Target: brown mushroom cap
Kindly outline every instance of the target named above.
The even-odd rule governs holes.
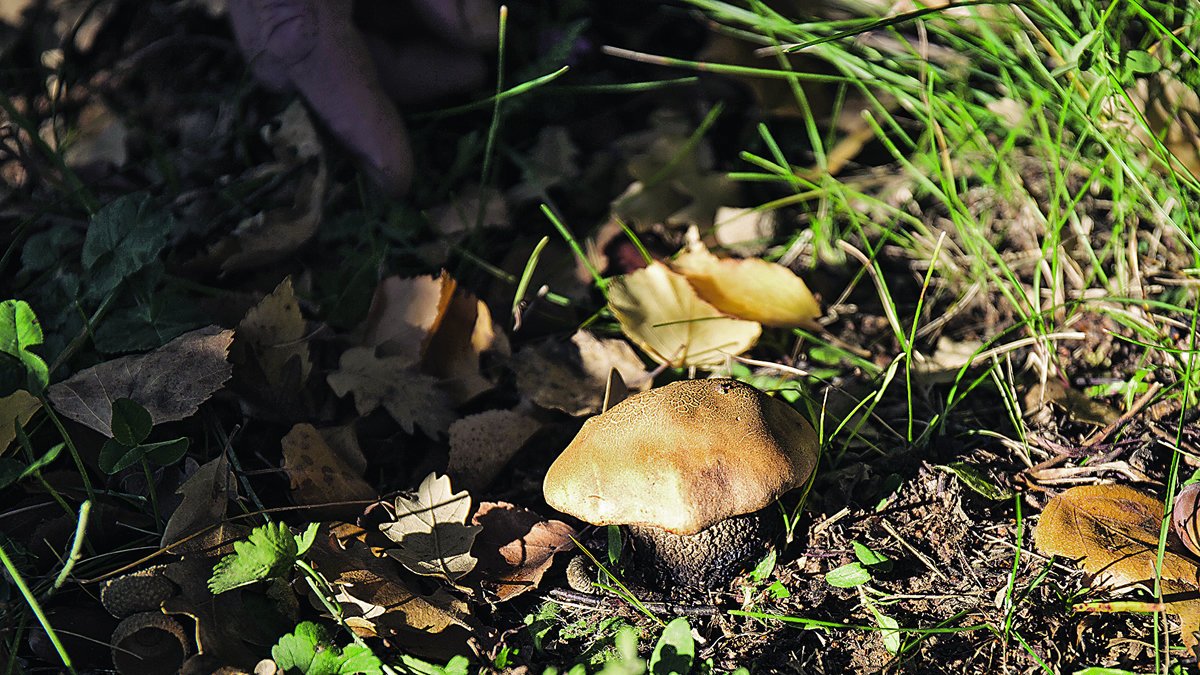
[[[786,404],[734,379],[684,380],[635,395],[585,422],[578,435],[548,469],[543,490],[548,505],[596,525],[627,524],[657,527],[679,535],[692,535],[722,520],[762,509],[782,494],[805,483],[812,474],[819,456],[819,442],[809,421]]]

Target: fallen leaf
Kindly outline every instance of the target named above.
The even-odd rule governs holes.
[[[1036,410],[1049,402],[1063,410],[1072,421],[1102,427],[1118,419],[1120,415],[1117,411],[1103,403],[1088,396],[1084,393],[1069,387],[1056,379],[1049,379],[1042,383],[1036,384],[1025,394],[1025,405],[1027,410]]]
[[[495,327],[487,306],[473,295],[459,289],[447,305],[437,327],[428,340],[423,361],[423,371],[439,377],[443,391],[447,391],[453,404],[460,405],[493,388],[494,383],[480,373],[481,357],[485,352],[494,352],[507,357],[509,350],[507,338]]]
[[[441,577],[453,582],[472,570],[477,560],[469,551],[480,527],[465,524],[471,505],[470,495],[465,491],[453,492],[449,478],[431,473],[425,478],[412,497],[398,496],[394,503],[395,520],[380,525],[381,532],[397,544],[396,548],[388,549],[388,554],[395,558],[409,570],[421,575]]]
[[[717,243],[724,249],[742,256],[758,256],[765,252],[768,244],[774,239],[776,228],[775,211],[766,211],[750,208],[722,207],[716,212],[713,236]]]
[[[64,144],[63,157],[68,166],[75,168],[106,165],[118,168],[123,167],[127,160],[126,142],[129,134],[128,129],[121,119],[106,105],[100,102],[87,103],[80,111],[77,123],[71,127],[71,138],[69,144]]]
[[[368,501],[377,498],[377,492],[361,477],[366,463],[353,435],[347,436],[344,430],[327,434],[326,430],[319,431],[310,424],[296,424],[282,440],[283,468],[289,479],[293,501],[299,505],[316,505],[347,501]],[[328,518],[351,517],[363,510],[361,505],[348,504],[326,506],[312,510],[310,517]],[[340,442],[336,448],[328,440],[336,437]]]
[[[1200,556],[1200,483],[1191,483],[1180,490],[1174,502],[1172,514],[1172,525],[1175,533],[1183,543],[1193,554]]]
[[[655,360],[671,367],[718,366],[725,364],[729,357],[746,351],[756,343],[761,333],[761,326],[756,322],[730,318],[700,298],[684,276],[675,273],[656,260],[646,268],[610,280],[608,287],[608,305],[625,334]]]
[[[305,322],[301,314],[290,277],[288,277],[246,314],[245,318],[238,324],[234,349],[243,346],[250,354],[265,380],[265,384],[278,396],[286,389],[294,389],[306,381],[312,369],[306,337],[307,333]],[[293,369],[298,370],[299,382],[294,381]]]
[[[697,239],[671,263],[675,270],[684,275],[701,298],[728,315],[777,327],[813,326],[821,313],[818,303],[804,282],[786,267],[757,258],[741,259],[720,259],[707,250]]]
[[[536,421],[511,410],[491,410],[461,418],[449,427],[449,454],[447,472],[454,476],[458,485],[467,490],[477,490],[487,487],[499,472],[541,426]]]
[[[308,557],[313,565],[329,582],[346,613],[347,624],[361,637],[379,637],[393,641],[406,648],[427,648],[439,638],[457,646],[465,643],[467,632],[473,625],[467,605],[443,590],[427,596],[416,593],[398,576],[395,562],[375,556],[367,545],[345,533],[357,530],[354,526],[342,525],[322,525]]]
[[[411,278],[389,277],[381,281],[375,291],[364,327],[363,345],[376,348],[377,355],[385,357],[403,357],[409,365],[416,364],[422,357],[427,339],[437,327],[457,287],[456,283],[444,270],[439,277],[420,276]]]
[[[628,386],[635,391],[645,390],[651,384],[642,361],[626,341],[617,339],[599,339],[586,330],[579,330],[568,341],[553,339],[522,349],[512,359],[511,366],[515,373],[518,388],[521,394],[543,408],[560,410],[575,416],[590,415],[601,411],[609,374],[615,368]]]
[[[381,406],[411,435],[418,425],[428,435],[435,438],[448,427],[453,418],[448,395],[440,388],[437,378],[413,371],[406,357],[377,357],[372,348],[361,347],[348,349],[341,357],[339,370],[328,375],[327,379],[334,392],[340,397],[352,392],[359,415],[366,415]]]
[[[176,491],[183,496],[182,500],[170,516],[160,541],[160,546],[166,547],[206,527],[220,522],[225,516],[229,500],[237,498],[237,484],[230,470],[227,456],[223,452],[220,456],[200,466]]]
[[[1159,499],[1127,486],[1111,484],[1077,486],[1067,490],[1052,499],[1045,507],[1034,533],[1035,544],[1042,553],[1081,559],[1080,564],[1088,573],[1119,585],[1139,583],[1154,579],[1160,529],[1164,506]],[[1161,577],[1194,585],[1200,584],[1200,571],[1194,561],[1168,548],[1164,555]]]
[[[1124,485],[1102,484],[1079,486],[1066,490],[1046,504],[1034,533],[1034,542],[1041,553],[1079,559],[1079,564],[1100,583],[1109,583],[1120,586],[1137,584],[1154,585],[1164,504],[1156,498]],[[1190,651],[1197,646],[1196,630],[1200,625],[1200,600],[1195,597],[1200,590],[1200,569],[1196,561],[1176,551],[1175,541],[1168,541],[1168,548],[1163,553],[1161,573],[1163,594],[1186,594],[1190,599],[1166,603],[1167,612],[1178,614],[1183,625],[1182,639]]]
[[[190,417],[231,375],[231,366],[227,360],[227,354],[234,332],[210,326],[182,335],[156,350],[142,355],[122,357],[93,366],[49,388],[49,398],[60,413],[111,438],[112,401],[122,398],[132,399],[149,412],[155,425]]]
[[[522,178],[520,183],[509,190],[508,195],[515,203],[535,199],[544,199],[548,189],[575,179],[580,173],[578,162],[579,150],[570,137],[569,131],[563,126],[554,125],[542,128],[534,145],[526,156],[526,163],[522,167]]]
[[[38,399],[22,388],[7,396],[0,398],[0,456],[5,453],[16,437],[16,427],[24,427],[41,405]]]
[[[571,538],[576,531],[564,522],[544,519],[535,512],[502,502],[482,502],[472,518],[472,523],[482,527],[473,549],[478,553],[479,562],[472,574],[482,586],[495,594],[498,601],[504,601],[538,587],[544,574],[551,567],[555,554],[575,547]]]

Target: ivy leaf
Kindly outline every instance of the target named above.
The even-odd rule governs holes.
[[[209,580],[209,589],[215,595],[268,578],[280,576],[295,564],[299,557],[307,551],[315,539],[316,523],[310,524],[305,532],[298,537],[293,535],[287,526],[277,522],[254,528],[247,540],[234,542],[235,553],[227,555],[214,566],[213,573]]]
[[[20,363],[25,372],[24,382],[20,377],[4,377],[5,391],[0,391],[0,395],[7,395],[28,383],[26,387],[32,392],[39,392],[47,387],[49,380],[48,366],[42,358],[29,350],[30,347],[42,344],[44,339],[43,331],[36,315],[28,303],[22,300],[6,300],[0,304],[0,353],[8,355]],[[18,364],[10,363],[6,370],[12,371]]]

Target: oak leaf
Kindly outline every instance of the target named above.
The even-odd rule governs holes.
[[[478,578],[482,586],[496,594],[498,600],[503,601],[530,590],[537,588],[557,553],[573,549],[575,530],[564,522],[545,519],[533,511],[502,502],[483,502],[472,517],[472,523],[483,527],[474,546],[480,560],[472,574],[472,578]]]
[[[729,357],[746,351],[756,343],[761,333],[760,323],[730,318],[700,297],[685,277],[672,271],[663,264],[655,261],[645,268],[610,280],[607,290],[609,307],[626,335],[656,361],[674,367],[702,367],[723,365]]]
[[[454,582],[472,570],[477,561],[470,551],[480,527],[465,524],[472,504],[467,491],[454,492],[448,477],[431,473],[423,481],[412,496],[398,496],[394,503],[395,521],[380,524],[380,531],[397,544],[396,548],[388,549],[388,553],[411,571],[420,575],[441,577]]]
[[[382,406],[410,435],[418,425],[429,437],[435,437],[448,427],[453,418],[448,397],[435,377],[414,371],[405,357],[379,357],[369,347],[356,347],[342,353],[339,370],[328,375],[327,381],[338,396],[353,394],[357,411],[363,416]]]
[[[609,375],[615,368],[628,387],[635,391],[645,390],[651,384],[642,361],[626,341],[619,339],[599,339],[586,330],[579,330],[568,341],[554,339],[524,348],[515,355],[511,363],[516,376],[517,386],[521,394],[543,408],[559,410],[575,416],[590,415],[601,411]]]

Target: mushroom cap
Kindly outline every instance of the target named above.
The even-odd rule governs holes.
[[[543,488],[548,505],[595,525],[628,524],[658,527],[679,535],[694,534],[726,518],[761,510],[782,494],[805,483],[814,471],[819,454],[819,441],[810,423],[790,406],[742,382],[729,379],[708,379],[676,382],[632,396],[607,411],[586,421],[576,437],[548,469]]]

